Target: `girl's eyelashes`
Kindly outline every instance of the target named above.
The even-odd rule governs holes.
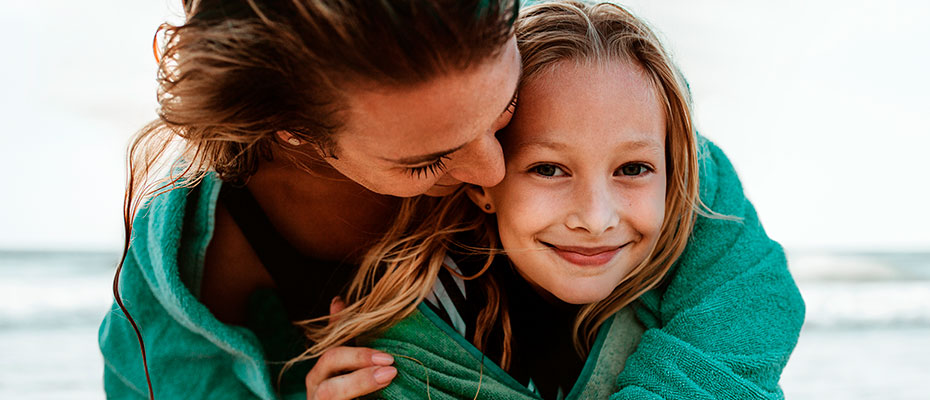
[[[543,177],[548,178],[563,176],[567,174],[562,168],[553,164],[540,164],[532,167],[530,170],[534,173]]]
[[[628,163],[618,168],[617,173],[624,176],[638,176],[652,171],[652,168],[646,164],[642,163]]]
[[[412,177],[420,178],[438,175],[445,171],[446,168],[445,161],[450,159],[448,155],[444,155],[427,165],[412,167],[405,167],[405,173]]]
[[[551,178],[565,176],[569,175],[564,168],[554,164],[548,163],[543,163],[530,167],[529,171],[532,173],[545,178]],[[654,171],[652,167],[645,163],[637,162],[621,165],[615,172],[615,175],[620,176],[637,177]]]

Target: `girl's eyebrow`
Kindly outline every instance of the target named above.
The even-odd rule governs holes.
[[[637,139],[623,142],[621,146],[626,149],[631,150],[646,149],[661,152],[663,151],[663,145],[660,143],[650,139]]]
[[[541,147],[550,149],[555,150],[562,150],[568,147],[566,144],[560,142],[544,141],[526,141],[526,142],[517,143],[516,147],[518,150],[522,150],[528,147]]]
[[[626,150],[633,150],[646,149],[658,151],[662,151],[663,147],[661,144],[653,140],[647,139],[637,139],[633,140],[625,141],[618,146]],[[568,148],[568,144],[562,142],[558,142],[541,140],[539,141],[527,141],[516,144],[516,148],[520,150],[530,147],[541,147],[553,150],[564,150]]]

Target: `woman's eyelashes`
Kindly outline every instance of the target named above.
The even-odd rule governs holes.
[[[449,156],[443,155],[434,161],[426,165],[413,167],[406,167],[405,172],[411,177],[415,177],[418,179],[433,176],[437,176],[445,171],[446,167],[445,162],[451,158]]]
[[[518,101],[518,97],[519,97],[517,93],[514,93],[514,95],[511,100],[506,109],[505,110],[506,113],[513,114],[515,111]]]

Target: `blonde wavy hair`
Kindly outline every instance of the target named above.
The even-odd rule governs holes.
[[[576,1],[559,1],[539,4],[523,9],[516,25],[517,40],[523,59],[523,85],[528,84],[558,63],[567,62],[592,63],[624,62],[639,66],[653,86],[666,115],[666,155],[668,168],[665,212],[660,237],[648,258],[631,272],[629,277],[604,300],[582,306],[575,321],[574,346],[581,356],[587,352],[599,328],[608,318],[647,291],[657,286],[685,249],[697,215],[717,216],[702,203],[698,194],[698,162],[696,138],[691,115],[689,90],[659,40],[647,25],[618,5],[605,3],[595,5]],[[368,252],[355,279],[351,282],[347,299],[348,307],[335,315],[301,323],[313,344],[298,360],[315,357],[332,347],[385,328],[414,312],[416,307],[429,293],[446,256],[484,255],[483,267],[478,273],[464,279],[479,279],[487,302],[479,317],[472,342],[482,351],[486,346],[490,330],[499,319],[504,331],[503,353],[497,363],[507,370],[510,363],[510,327],[505,298],[491,274],[484,273],[501,252],[496,232],[496,221],[473,205],[462,189],[451,196],[440,199],[427,198],[407,199],[392,230]]]

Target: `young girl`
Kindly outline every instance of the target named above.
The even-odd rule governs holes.
[[[393,354],[401,373],[379,398],[498,396],[502,398],[602,398],[619,390],[618,397],[640,398],[650,394],[664,397],[749,396],[778,397],[777,378],[798,336],[798,315],[746,315],[739,296],[773,295],[787,311],[801,308],[795,286],[771,250],[778,244],[741,228],[757,222],[746,201],[713,201],[735,189],[714,169],[730,169],[714,145],[696,138],[691,120],[687,87],[657,39],[644,24],[616,5],[562,2],[540,4],[524,10],[517,24],[518,43],[524,59],[519,108],[509,126],[499,135],[506,159],[506,176],[494,187],[470,187],[442,200],[421,199],[408,202],[408,213],[367,257],[347,299],[350,305],[327,327],[310,330],[315,352],[409,315],[378,337],[365,339],[370,346]],[[758,288],[739,287],[710,271],[686,277],[666,276],[688,243],[696,217],[723,237],[764,245],[763,261],[745,272],[758,279]],[[716,347],[688,348],[686,341],[657,337],[684,336],[725,335],[691,341]],[[733,218],[710,212],[697,195],[699,167],[708,172],[701,186],[710,208]],[[674,327],[691,318],[703,318],[708,329],[700,333],[695,326]],[[664,319],[680,303],[702,310]],[[659,285],[637,305],[637,322],[624,307]],[[743,330],[729,332],[713,328],[740,320]],[[689,257],[703,257],[704,237]],[[420,205],[439,212],[424,216],[415,212]],[[669,357],[664,370],[654,360]],[[780,320],[773,325],[759,317],[774,317]],[[430,307],[416,306],[424,298]]]

